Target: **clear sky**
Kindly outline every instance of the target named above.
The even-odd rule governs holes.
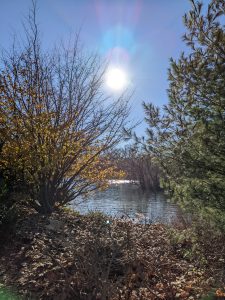
[[[113,65],[119,66],[127,72],[131,87],[135,92],[133,97],[131,118],[135,120],[142,120],[144,116],[141,102],[150,101],[160,106],[168,101],[166,90],[168,86],[167,77],[167,72],[170,57],[177,58],[185,48],[181,37],[185,30],[181,17],[190,9],[190,2],[186,0],[38,0],[38,21],[42,34],[44,48],[49,48],[62,38],[67,39],[73,33],[81,29],[81,39],[87,49],[97,51],[104,58],[110,58]],[[31,0],[0,0],[0,45],[6,48],[10,45],[13,33],[23,34],[21,22],[26,15],[31,5]],[[137,130],[138,134],[143,133],[145,125],[141,124]],[[208,3],[208,0],[204,0],[203,3]]]

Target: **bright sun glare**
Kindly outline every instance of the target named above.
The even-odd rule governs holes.
[[[122,69],[114,67],[109,69],[106,74],[106,83],[109,88],[115,91],[117,91],[121,90],[125,88],[128,82],[127,83],[127,78],[126,74]]]

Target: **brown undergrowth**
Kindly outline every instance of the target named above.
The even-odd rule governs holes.
[[[129,220],[111,219],[99,213],[94,213],[84,216],[68,211],[63,211],[53,214],[49,217],[44,217],[32,212],[17,223],[15,232],[1,248],[0,265],[0,280],[6,287],[13,287],[20,299],[76,299],[80,300],[103,299],[113,300],[160,299],[166,300],[179,299],[199,299],[210,290],[215,283],[213,271],[219,264],[215,263],[216,267],[209,269],[206,256],[200,263],[197,255],[203,255],[198,252],[194,252],[192,248],[194,242],[187,233],[187,229],[179,228],[172,230],[162,224],[142,224],[134,223]],[[223,280],[220,269],[220,276],[215,280]],[[192,251],[194,255],[187,255],[188,251]]]

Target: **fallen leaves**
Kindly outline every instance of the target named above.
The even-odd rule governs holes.
[[[68,212],[54,213],[50,218],[40,216],[36,214],[27,216],[27,218],[21,221],[13,238],[13,244],[7,245],[0,259],[0,267],[3,271],[0,275],[0,280],[9,286],[14,286],[25,299],[35,298],[40,299],[92,299],[129,300],[150,299],[172,300],[176,299],[193,300],[198,299],[212,287],[206,276],[205,271],[189,261],[180,257],[180,249],[177,253],[171,243],[168,229],[160,224],[151,225],[135,224],[128,220],[109,220],[105,216],[92,214],[85,216],[80,216]],[[225,290],[217,289],[216,295],[221,298]]]

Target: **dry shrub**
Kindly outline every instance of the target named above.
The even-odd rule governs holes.
[[[203,270],[186,259],[181,258],[171,243],[169,230],[164,226],[159,224],[143,224],[133,223],[129,220],[114,220],[100,214],[91,214],[83,216],[66,212],[53,214],[50,219],[36,214],[30,215],[18,224],[17,232],[13,239],[14,243],[5,248],[0,259],[0,266],[2,270],[1,279],[6,285],[16,287],[19,293],[27,299],[76,299],[80,300],[97,299],[123,300],[134,299],[197,299],[210,288],[210,284],[206,281],[206,276]]]

